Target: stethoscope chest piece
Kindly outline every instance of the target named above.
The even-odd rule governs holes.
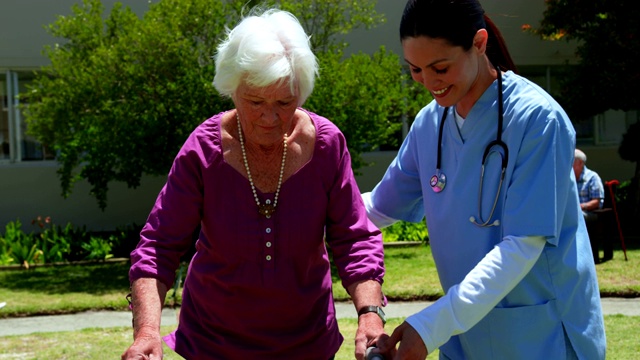
[[[430,181],[430,185],[433,191],[437,193],[441,192],[445,187],[446,183],[446,175],[439,171],[436,174],[431,177]]]

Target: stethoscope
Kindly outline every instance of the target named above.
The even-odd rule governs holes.
[[[495,211],[505,175],[508,162],[508,147],[502,140],[503,110],[502,75],[500,70],[497,66],[498,76],[498,125],[497,136],[495,140],[490,142],[485,148],[482,160],[482,164],[479,185],[478,208],[478,218],[471,216],[469,220],[474,224],[483,227],[498,226],[501,222],[497,219],[491,223],[491,219]],[[500,155],[502,162],[502,167],[500,181],[489,216],[485,222],[482,216],[482,198],[485,164],[488,155],[495,152]],[[441,151],[443,130],[449,107],[444,109],[439,128],[438,139],[436,174],[431,177],[430,181],[430,185],[434,192],[439,193],[446,187],[446,176],[441,170]],[[502,152],[495,149],[496,146],[501,148]]]

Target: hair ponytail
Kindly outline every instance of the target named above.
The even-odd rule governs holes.
[[[501,33],[493,21],[484,13],[484,19],[488,36],[488,40],[486,53],[489,59],[494,66],[499,66],[503,71],[510,70],[517,73],[517,69],[507,48],[506,43]]]
[[[503,70],[510,70],[517,72],[516,67],[509,53],[505,42],[499,30],[492,20],[487,16],[478,0],[408,0],[403,13],[400,24],[400,39],[423,36],[436,39],[444,39],[454,46],[460,46],[467,52],[473,45],[473,39],[479,29],[487,29],[488,39],[486,54],[492,64],[499,67]]]

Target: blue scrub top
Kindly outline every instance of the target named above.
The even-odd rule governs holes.
[[[490,250],[506,236],[543,236],[548,240],[542,254],[528,275],[482,320],[469,331],[454,337],[439,349],[442,354],[455,359],[542,358],[565,353],[565,332],[580,359],[604,359],[606,342],[595,268],[584,221],[579,206],[576,183],[572,168],[575,145],[575,131],[566,113],[546,92],[533,83],[511,72],[503,73],[504,118],[502,140],[508,145],[509,155],[506,173],[492,221],[499,219],[500,226],[480,227],[469,221],[470,217],[479,218],[478,201],[482,158],[486,145],[496,139],[498,118],[498,84],[495,80],[471,109],[461,129],[456,125],[454,110],[450,108],[443,131],[441,153],[441,170],[448,178],[443,192],[435,193],[428,182],[436,172],[438,130],[444,109],[434,101],[420,111],[396,158],[370,195],[375,209],[392,218],[415,222],[425,217],[429,229],[430,243],[442,286],[445,291],[462,280]],[[498,153],[491,153],[485,163],[481,218],[487,221],[500,182],[501,158]]]

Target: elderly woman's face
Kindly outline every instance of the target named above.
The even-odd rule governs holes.
[[[291,122],[299,103],[299,97],[292,93],[288,82],[280,84],[275,84],[265,87],[253,87],[244,83],[239,85],[233,98],[236,107],[239,114],[245,136],[248,141],[259,143],[261,145],[269,145],[281,142],[285,133],[290,131]]]

